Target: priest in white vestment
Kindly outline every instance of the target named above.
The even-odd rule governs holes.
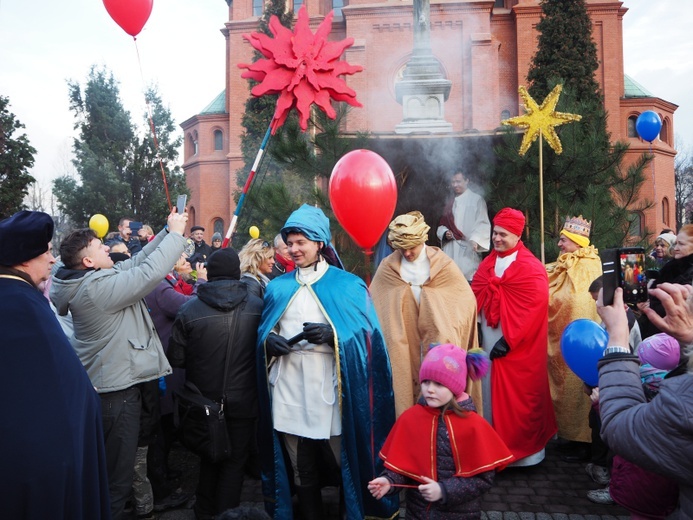
[[[472,280],[480,262],[480,253],[489,251],[491,226],[488,216],[486,203],[482,197],[468,188],[469,179],[463,172],[456,172],[451,179],[451,185],[455,198],[447,207],[437,229],[437,236],[441,242],[443,251],[453,259],[468,281]]]

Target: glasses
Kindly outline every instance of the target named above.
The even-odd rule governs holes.
[[[271,247],[270,243],[266,241],[263,241],[261,246],[263,249],[267,249]]]

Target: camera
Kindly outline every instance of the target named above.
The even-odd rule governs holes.
[[[620,286],[623,290],[623,298],[625,303],[631,306],[648,300],[648,292],[647,288],[648,280],[645,265],[645,250],[640,247],[605,249],[600,253],[603,275],[603,305],[613,305],[614,290]]]

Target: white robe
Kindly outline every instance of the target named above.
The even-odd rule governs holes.
[[[437,235],[442,244],[443,251],[455,261],[467,280],[471,280],[476,272],[480,262],[480,253],[489,251],[491,226],[485,201],[481,196],[468,189],[463,193],[456,197],[453,203],[452,210],[456,227],[464,234],[464,240],[442,240],[448,230],[447,226],[438,226]],[[478,246],[476,253],[471,242],[475,242]]]
[[[341,416],[337,394],[336,361],[333,348],[326,344],[314,345],[303,339],[293,347],[292,352],[275,360],[272,365],[269,377],[272,393],[272,413],[274,428],[278,431],[302,437],[314,439],[327,439],[331,437],[341,435]],[[275,332],[287,338],[302,332],[304,322],[321,323],[329,323],[310,286],[321,278],[327,270],[327,263],[321,260],[316,267],[299,268],[298,281],[302,286],[296,293],[279,321]]]

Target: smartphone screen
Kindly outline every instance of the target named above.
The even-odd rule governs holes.
[[[645,254],[643,248],[626,248],[619,250],[619,260],[620,284],[623,289],[624,303],[631,304],[647,301],[648,297],[647,290],[647,281],[645,263]]]
[[[179,195],[177,199],[177,211],[180,215],[181,214],[185,212],[185,208],[187,201],[187,195]]]

